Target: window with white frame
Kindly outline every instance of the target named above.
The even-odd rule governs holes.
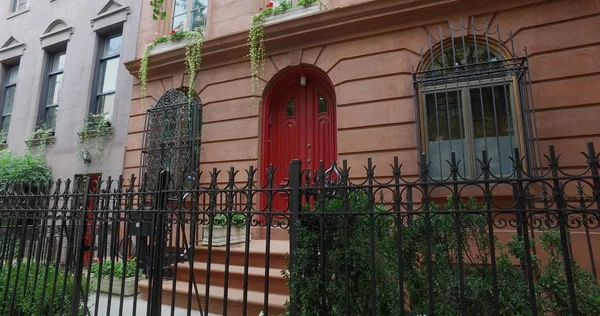
[[[3,94],[4,98],[2,105],[2,115],[0,123],[0,129],[1,133],[7,134],[9,130],[16,89],[19,67],[18,65],[6,68],[5,80],[4,81],[4,90]]]
[[[29,0],[12,0],[11,11],[12,12],[23,10],[29,7]]]
[[[171,25],[171,30],[197,30],[204,33],[206,25],[207,18],[208,0],[173,0],[173,7]]]
[[[117,77],[120,60],[120,53],[122,41],[122,34],[117,34],[103,39],[100,49],[98,80],[98,83],[96,95],[96,114],[101,114],[109,118],[111,118],[113,114],[115,101],[115,94],[117,86]]]
[[[48,128],[56,128],[56,122],[57,110],[59,105],[64,73],[65,56],[65,52],[61,52],[50,55],[49,62],[47,83],[45,96],[46,94],[45,100],[44,115],[43,124],[44,122]]]

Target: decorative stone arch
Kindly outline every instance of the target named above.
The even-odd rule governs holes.
[[[159,99],[155,105],[146,112],[146,119],[143,140],[143,145],[141,161],[141,172],[145,173],[146,184],[151,188],[157,184],[158,174],[162,171],[169,171],[172,175],[172,181],[179,184],[183,179],[192,177],[199,165],[202,119],[202,103],[197,97],[190,101],[185,88],[179,89],[170,89]]]
[[[50,23],[43,33],[43,35],[49,34],[57,31],[62,30],[69,27],[68,26],[67,23],[61,19],[57,19]]]

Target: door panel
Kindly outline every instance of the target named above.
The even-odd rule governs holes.
[[[303,169],[315,169],[319,167],[319,161],[323,161],[327,169],[332,161],[336,160],[335,104],[331,93],[316,80],[309,80],[307,85],[303,86],[297,81],[291,81],[290,85],[284,88],[278,88],[282,93],[278,96],[273,97],[270,101],[267,117],[267,134],[264,140],[266,158],[264,162],[265,170],[262,175],[266,176],[266,168],[271,164],[277,168],[274,179],[274,186],[285,186],[288,182],[288,169],[291,161],[295,159],[301,159]],[[284,211],[288,209],[288,196],[280,195],[273,200],[274,211]]]

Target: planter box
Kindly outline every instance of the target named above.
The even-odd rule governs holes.
[[[214,226],[212,234],[212,246],[223,246],[227,245],[227,226]],[[228,243],[233,244],[244,243],[246,240],[246,226],[241,227],[231,226],[230,242]],[[203,228],[203,245],[209,245],[209,238],[210,228],[207,224]]]
[[[125,284],[123,294],[121,291],[122,279],[119,277],[114,277],[112,282],[112,293],[110,290],[110,276],[102,276],[100,284],[100,292],[103,293],[115,295],[130,296],[137,294],[135,291],[135,277],[130,277],[125,279]],[[98,278],[91,275],[90,284],[90,291],[96,291],[97,287]],[[138,280],[143,280],[146,278],[142,275],[138,276]]]
[[[178,49],[185,48],[188,42],[184,39],[180,39],[182,40],[174,41],[169,41],[161,43],[158,44],[152,47],[150,51],[150,56],[159,54]]]
[[[299,18],[305,16],[315,14],[320,12],[320,6],[316,3],[312,3],[311,5],[307,6],[294,7],[282,12],[275,13],[265,17],[264,20],[264,25],[268,25],[278,23],[285,21]]]

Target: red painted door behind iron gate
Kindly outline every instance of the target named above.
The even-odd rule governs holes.
[[[317,77],[308,75],[306,86],[301,85],[299,76],[293,76],[275,87],[279,93],[270,99],[265,150],[266,159],[263,171],[271,164],[278,169],[275,174],[275,186],[285,185],[289,179],[288,169],[291,161],[295,159],[301,159],[303,170],[308,169],[313,170],[319,168],[319,162],[323,161],[326,169],[330,166],[331,162],[336,160],[336,135],[335,104],[331,90],[326,88],[327,84],[319,81]],[[288,207],[288,197],[280,195],[273,200],[273,211],[286,211]]]

